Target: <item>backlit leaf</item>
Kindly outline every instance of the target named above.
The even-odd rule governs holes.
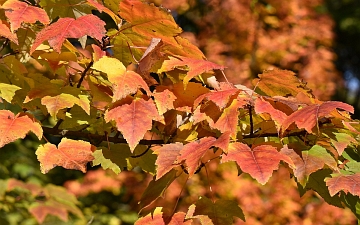
[[[44,0],[40,0],[39,3],[41,7],[45,10],[52,20],[56,19],[57,17],[62,18],[68,17],[73,18],[77,18],[84,15],[89,14],[91,14],[92,7],[86,4],[86,1],[80,0],[50,0],[52,1]]]
[[[87,0],[87,4],[88,4],[94,7],[98,10],[100,11],[98,12],[104,12],[108,14],[114,21],[115,22],[117,23],[115,24],[119,24],[121,21],[121,19],[113,12],[108,8],[101,4],[95,0]]]
[[[136,167],[139,167],[144,171],[153,175],[155,174],[155,162],[157,157],[153,154],[152,149],[149,148],[149,146],[143,145],[138,145],[134,150],[132,156],[127,159],[128,161],[128,169],[130,170]],[[129,146],[126,147],[129,149]]]
[[[188,168],[189,177],[190,177],[195,174],[196,169],[200,166],[201,160],[203,156],[216,141],[217,140],[213,137],[206,137],[199,140],[186,144],[180,151],[181,156],[178,156],[178,162],[186,161],[185,162]]]
[[[266,113],[268,113],[277,125],[277,130],[279,130],[281,125],[283,122],[287,117],[287,115],[283,112],[274,108],[270,103],[262,98],[257,98],[255,101],[254,109],[257,114]]]
[[[36,218],[37,222],[41,224],[45,219],[47,215],[51,215],[56,216],[62,220],[66,222],[68,221],[68,212],[66,208],[61,204],[55,201],[50,200],[43,203],[39,202],[32,204],[29,208],[29,212]]]
[[[214,225],[229,225],[233,224],[234,220],[233,217],[237,217],[245,221],[245,217],[242,210],[235,201],[229,200],[225,200],[221,199],[216,201],[215,203],[213,202],[209,199],[205,197],[201,197],[196,203],[196,207],[195,209],[194,216],[199,215],[205,215],[209,217]]]
[[[169,60],[165,60],[161,67],[158,71],[158,73],[163,72],[165,72],[173,70],[176,68],[189,71],[188,72],[183,81],[185,87],[186,87],[189,81],[196,76],[201,75],[202,73],[217,69],[222,70],[226,67],[211,62],[206,60],[196,59],[189,58],[180,56],[172,57],[170,55]]]
[[[174,109],[174,102],[177,98],[172,92],[167,89],[165,89],[165,90],[161,92],[157,92],[153,94],[154,96],[156,105],[158,109],[160,115],[162,115],[166,112],[171,109]]]
[[[20,113],[15,116],[11,111],[5,110],[0,110],[0,148],[7,144],[16,140],[20,138],[23,139],[30,130],[40,139],[42,138],[43,131],[39,123],[35,121],[35,119],[28,115],[24,113]]]
[[[8,24],[4,21],[0,20],[0,36],[7,38],[16,44],[18,44],[18,38],[17,38],[16,34],[12,33],[9,28]]]
[[[360,196],[360,174],[347,175],[339,174],[333,174],[331,178],[326,178],[325,181],[329,189],[330,195],[333,196],[338,193],[338,192],[343,191],[346,193],[350,192],[352,194],[358,196]]]
[[[301,82],[295,75],[292,71],[276,69],[272,70],[266,71],[258,75],[259,78],[253,79],[253,84],[261,90],[265,94],[272,97],[277,96],[282,96],[286,97],[290,95],[295,97],[300,91],[307,94],[311,92],[306,86],[306,84]]]
[[[93,152],[96,148],[89,143],[84,141],[78,140],[74,140],[63,138],[57,148],[54,144],[47,143],[44,145],[40,145],[36,151],[37,158],[40,162],[41,172],[45,174],[51,169],[57,166],[61,166],[67,169],[74,169],[82,171],[84,174],[86,171],[86,164],[94,159]]]
[[[205,94],[198,97],[194,102],[194,106],[196,106],[202,101],[205,99],[209,100],[213,102],[221,109],[223,109],[228,103],[230,99],[230,97],[238,93],[239,91],[238,89],[234,88],[232,89],[224,90],[214,91]]]
[[[67,18],[61,18],[56,22],[42,30],[38,33],[29,54],[32,54],[40,44],[47,40],[49,42],[50,46],[54,48],[54,50],[60,53],[63,42],[68,38],[79,38],[87,35],[97,39],[97,40],[101,41],[103,36],[105,36],[106,32],[105,27],[105,22],[93,15],[89,14],[78,18],[79,19]]]
[[[157,168],[156,180],[160,179],[163,176],[173,168],[179,165],[173,164],[176,162],[177,158],[180,154],[180,150],[183,148],[183,144],[176,142],[178,143],[174,143],[163,145],[161,148],[157,149],[155,153],[158,155],[156,162]]]
[[[152,215],[150,213],[144,217],[139,218],[135,223],[134,225],[165,225],[165,223],[162,216],[163,213],[161,212],[162,208],[160,207],[156,207]]]
[[[334,138],[330,137],[331,138],[331,142],[336,149],[340,156],[343,152],[347,146],[353,143],[356,144],[357,142],[353,137],[348,134],[344,133],[334,133],[335,137]]]
[[[289,164],[293,164],[292,163],[291,159],[285,155],[279,153],[275,147],[268,145],[259,145],[251,149],[248,145],[239,142],[229,143],[228,154],[222,157],[222,162],[235,161],[240,167],[242,171],[248,173],[260,183],[265,184],[269,179],[271,177],[274,170],[278,169],[279,163],[281,159]]]
[[[154,201],[160,197],[163,197],[165,191],[174,180],[175,180],[176,176],[176,172],[174,169],[159,179],[155,180],[155,178],[150,182],[143,194],[140,200],[140,208],[142,209],[147,206],[154,202]]]
[[[109,169],[113,170],[117,174],[127,167],[127,163],[126,158],[130,157],[131,153],[129,146],[126,144],[109,144],[110,148],[111,149],[109,149],[105,147],[101,147],[101,150],[96,150],[93,154],[94,158],[93,162],[93,166],[101,164],[102,168],[105,169],[109,168]]]
[[[8,0],[0,7],[4,9],[5,9],[5,14],[10,21],[11,25],[11,31],[13,32],[20,28],[22,22],[29,23],[34,23],[37,21],[39,21],[44,24],[49,24],[50,22],[48,16],[44,10],[40,8],[32,6],[24,2],[19,1],[15,0]]]
[[[113,119],[116,123],[117,129],[121,132],[129,144],[129,145],[132,152],[138,144],[140,140],[144,137],[145,133],[152,128],[152,120],[159,120],[159,115],[157,111],[156,107],[154,103],[151,99],[147,101],[143,99],[135,99],[131,104],[127,104],[119,106],[110,110],[105,113],[105,121],[108,122]]]
[[[354,113],[354,109],[352,106],[345,103],[334,101],[327,101],[329,102],[324,102],[320,104],[315,104],[307,106],[293,113],[284,120],[281,128],[284,132],[292,123],[295,123],[299,129],[304,128],[308,133],[313,133],[312,129],[316,126],[319,118],[329,116],[331,112],[337,109],[341,109],[349,112]]]
[[[0,97],[6,100],[7,102],[11,103],[12,100],[14,96],[16,91],[21,89],[21,88],[15,85],[6,84],[2,83],[0,83]]]

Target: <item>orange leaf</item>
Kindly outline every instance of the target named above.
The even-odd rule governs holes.
[[[13,32],[20,28],[22,22],[30,23],[34,23],[37,21],[39,21],[44,24],[49,24],[50,21],[48,16],[44,9],[32,6],[24,2],[19,1],[15,0],[8,0],[0,7],[4,9],[5,9],[5,14],[10,21],[11,25],[11,31]]]
[[[204,94],[198,97],[194,102],[194,106],[196,107],[199,103],[205,99],[209,100],[213,102],[221,109],[223,109],[228,104],[230,97],[240,92],[240,90],[235,88],[232,88],[232,89],[216,91],[213,91],[209,93]]]
[[[197,168],[200,164],[200,161],[202,157],[207,151],[216,141],[217,140],[213,137],[206,137],[197,141],[191,142],[187,144],[181,149],[180,153],[181,155],[177,158],[179,162],[185,161],[186,164],[188,168],[189,177],[191,177],[195,172]]]
[[[144,217],[142,217],[136,221],[134,225],[165,225],[162,214],[164,214],[161,212],[162,208],[157,206],[152,215],[150,213]]]
[[[154,103],[151,99],[147,101],[143,99],[135,99],[131,104],[127,104],[119,106],[105,113],[105,121],[108,122],[111,120],[115,120],[117,128],[123,135],[127,141],[130,147],[132,152],[138,144],[140,140],[144,137],[145,133],[152,128],[152,120],[160,120],[160,117]]]
[[[345,193],[349,192],[354,195],[359,196],[360,196],[360,174],[347,175],[339,174],[334,174],[332,178],[327,178],[325,179],[326,185],[327,185],[331,196],[333,196],[340,191],[344,191]]]
[[[354,108],[352,106],[345,103],[334,101],[330,101],[320,104],[316,104],[307,106],[293,113],[289,116],[283,121],[281,129],[284,131],[293,123],[295,123],[299,129],[303,128],[309,133],[313,133],[312,130],[317,123],[317,121],[320,117],[329,116],[329,114],[338,108],[345,110],[352,113],[354,112]]]
[[[180,150],[183,148],[183,144],[178,142],[176,143],[168,144],[164,145],[160,148],[155,151],[154,152],[158,155],[157,159],[155,163],[158,167],[157,168],[156,180],[160,179],[163,176],[173,168],[179,165],[173,164],[176,162],[177,158],[180,154]]]
[[[281,125],[283,122],[287,117],[287,115],[283,112],[274,108],[270,103],[262,98],[257,98],[255,101],[254,109],[257,114],[266,113],[268,113],[269,114],[276,124],[279,131]]]
[[[86,171],[86,164],[94,159],[92,154],[95,149],[96,148],[89,143],[81,140],[74,140],[63,138],[57,148],[55,145],[48,143],[44,145],[40,145],[36,151],[37,159],[39,160],[41,168],[41,172],[45,174],[51,169],[57,166],[61,166],[67,169],[74,169],[79,170],[85,173]]]
[[[303,92],[307,95],[311,92],[306,86],[306,84],[302,83],[295,75],[292,71],[276,69],[272,70],[266,71],[261,74],[258,74],[259,78],[254,79],[252,83],[256,86],[263,92],[267,95],[272,97],[275,96],[284,96],[286,97],[290,95],[296,97],[299,92]]]
[[[67,209],[63,205],[51,200],[50,200],[43,203],[34,203],[36,204],[30,206],[29,208],[29,212],[36,218],[37,222],[41,224],[45,219],[48,214],[56,216],[62,220],[66,222],[68,221],[68,214]]]
[[[157,92],[153,94],[154,96],[156,105],[158,109],[160,115],[164,114],[167,111],[171,109],[174,109],[174,102],[177,98],[172,92],[167,89],[165,89],[165,90],[161,92]]]
[[[228,154],[222,157],[222,162],[235,161],[240,167],[242,171],[248,173],[260,183],[265,184],[269,179],[271,177],[274,170],[278,169],[279,164],[280,160],[287,162],[292,163],[291,159],[288,156],[280,154],[275,147],[268,145],[258,145],[252,149],[245,144],[237,142],[233,143],[230,143],[228,150]]]
[[[5,110],[0,110],[0,148],[7,144],[16,140],[20,138],[23,139],[30,130],[40,139],[42,138],[43,131],[39,123],[35,122],[35,119],[28,115],[24,113],[20,113],[15,116],[11,111]]]
[[[165,72],[173,70],[176,68],[185,70],[189,70],[183,81],[185,87],[186,87],[189,81],[196,76],[201,75],[202,73],[210,71],[216,69],[222,70],[226,67],[211,62],[206,60],[196,59],[189,58],[180,56],[172,57],[170,55],[169,60],[165,60],[158,72]]]
[[[113,12],[108,8],[103,5],[99,3],[95,0],[87,0],[87,3],[92,6],[96,8],[100,12],[104,12],[108,14],[114,21],[115,22],[117,23],[115,24],[119,24],[120,22],[120,18]]]
[[[106,34],[105,26],[105,22],[93,15],[87,15],[77,18],[76,20],[72,18],[61,18],[56,22],[42,30],[38,33],[32,47],[31,46],[30,54],[32,54],[40,44],[47,40],[49,42],[50,46],[54,48],[54,50],[60,53],[63,42],[68,38],[79,38],[87,35],[97,39],[97,40],[101,41],[102,37]]]
[[[18,45],[18,39],[16,35],[17,34],[12,33],[9,28],[7,23],[5,22],[7,21],[4,21],[0,20],[0,36],[2,36],[9,39],[10,40]]]

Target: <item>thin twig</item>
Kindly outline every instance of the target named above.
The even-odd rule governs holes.
[[[93,64],[93,61],[91,61],[88,65],[83,72],[79,81],[77,85],[77,88],[80,88],[81,87],[81,83],[82,83],[86,75],[86,74]]]

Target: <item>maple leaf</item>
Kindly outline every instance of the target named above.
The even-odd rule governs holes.
[[[104,12],[110,16],[114,21],[117,25],[118,24],[121,22],[121,19],[113,12],[108,8],[101,4],[95,0],[87,0],[87,4],[88,4],[94,7],[100,12]]]
[[[274,108],[269,102],[260,97],[255,100],[254,109],[257,114],[266,113],[268,113],[274,121],[277,127],[278,132],[279,131],[281,126],[282,123],[283,125],[283,121],[287,118],[287,115],[283,112]]]
[[[207,93],[200,96],[194,101],[194,107],[198,106],[200,102],[204,100],[205,99],[209,100],[213,102],[221,109],[223,109],[227,105],[229,101],[231,96],[238,94],[241,91],[235,88],[231,88],[233,89],[223,90],[212,91],[209,93]]]
[[[94,159],[93,155],[92,155],[95,150],[95,146],[93,146],[89,143],[81,140],[74,140],[63,138],[57,148],[54,144],[47,143],[44,145],[40,145],[36,151],[37,158],[40,163],[41,172],[45,174],[51,169],[57,166],[61,166],[67,169],[74,169],[82,171],[84,174],[86,171],[86,164]]]
[[[165,225],[165,223],[162,216],[163,213],[161,212],[162,208],[163,207],[156,207],[152,215],[150,213],[144,217],[142,217],[136,221],[134,225]]]
[[[333,133],[333,135],[329,135],[331,139],[332,140],[330,140],[332,144],[336,149],[339,155],[342,155],[343,152],[347,146],[353,143],[354,144],[358,143],[357,142],[353,137],[348,134],[344,133]]]
[[[11,178],[7,180],[7,186],[6,190],[9,191],[13,190],[14,189],[18,188],[22,189],[27,190],[30,192],[31,192],[32,196],[36,196],[42,192],[42,189],[40,185],[35,183],[28,182],[26,183],[22,181],[14,179],[15,178]]]
[[[79,38],[87,35],[97,39],[97,40],[101,41],[103,36],[106,34],[105,26],[105,22],[93,15],[89,14],[89,15],[82,16],[76,19],[70,18],[61,18],[56,22],[45,28],[38,33],[34,42],[30,50],[30,54],[32,54],[40,44],[47,40],[49,42],[50,46],[54,48],[54,50],[60,53],[63,42],[68,38]]]
[[[278,169],[279,164],[280,160],[284,161],[291,165],[292,163],[291,159],[287,156],[279,153],[275,147],[268,145],[258,145],[251,149],[248,145],[239,142],[229,143],[228,153],[222,157],[222,162],[235,161],[240,167],[242,171],[248,173],[260,183],[265,184],[269,179],[271,177],[274,170]]]
[[[40,124],[30,115],[24,113],[20,113],[15,116],[11,111],[7,110],[0,110],[0,148],[7,144],[12,142],[20,138],[22,139],[26,136],[29,131],[32,131],[40,140],[42,137],[43,131]]]
[[[230,133],[231,137],[235,138],[237,131],[239,108],[243,107],[246,102],[241,102],[236,99],[233,101],[230,106],[224,109],[221,115],[218,120],[217,120],[213,126],[213,128],[220,130],[223,133],[230,131]]]
[[[233,217],[237,217],[245,221],[245,217],[242,210],[235,201],[229,200],[224,200],[220,199],[215,202],[213,202],[209,199],[205,197],[202,197],[196,202],[195,206],[196,204],[195,210],[193,215],[196,219],[196,215],[205,215],[209,217],[214,225],[225,225],[229,224],[229,225],[233,224]]]
[[[334,101],[327,101],[329,102],[324,102],[320,104],[309,105],[293,113],[289,116],[283,121],[281,129],[284,131],[293,123],[295,123],[299,129],[303,128],[309,133],[315,133],[311,130],[315,127],[316,124],[318,126],[317,120],[321,117],[329,116],[330,113],[337,109],[341,109],[353,113],[354,109],[352,106],[345,103]]]
[[[181,56],[174,56],[176,57],[169,56],[169,60],[165,60],[161,67],[158,71],[158,73],[170,71],[175,69],[176,68],[184,70],[188,70],[188,72],[183,81],[185,87],[186,87],[190,80],[196,76],[201,75],[202,73],[210,71],[215,69],[224,70],[225,68],[226,67],[211,62],[206,60],[198,59],[194,59]]]
[[[204,137],[199,140],[186,144],[180,151],[180,156],[177,157],[178,162],[186,161],[185,162],[188,168],[188,171],[189,177],[192,177],[200,163],[199,163],[202,157],[207,151],[216,141],[217,140],[213,137]]]
[[[119,106],[110,110],[105,113],[105,121],[108,122],[111,120],[115,120],[117,128],[123,135],[127,141],[130,147],[131,151],[133,151],[148,130],[150,130],[152,126],[152,120],[160,120],[160,116],[152,99],[146,101],[143,99],[135,99],[131,104],[127,104]]]
[[[11,103],[12,100],[14,96],[16,91],[21,89],[21,88],[15,85],[6,84],[4,83],[0,83],[0,97],[4,99],[8,102]]]
[[[44,203],[37,202],[37,203],[32,204],[29,208],[29,212],[36,218],[37,222],[41,224],[45,219],[48,214],[56,216],[65,222],[69,221],[68,220],[68,213],[66,208],[61,204],[57,202],[52,200],[49,200]]]
[[[173,170],[163,176],[159,179],[155,180],[155,178],[151,181],[142,195],[140,201],[140,208],[142,209],[147,206],[151,204],[157,199],[161,196],[162,198],[165,191],[169,186],[176,178],[176,172],[177,171]]]
[[[94,167],[95,166],[101,164],[102,168],[105,169],[110,169],[117,174],[121,172],[122,169],[127,167],[127,163],[126,158],[130,157],[131,153],[128,145],[124,144],[109,144],[110,148],[110,149],[103,147],[102,146],[100,150],[96,150],[93,154],[94,158],[93,163],[92,161]]]
[[[178,35],[183,31],[176,23],[173,18],[171,14],[153,5],[151,5],[135,0],[124,0],[120,2],[119,9],[119,15],[129,23],[124,25],[121,29],[124,30],[130,28],[135,32],[145,37],[154,37],[161,38],[165,43],[169,43],[177,46],[177,42],[173,37]]]
[[[345,175],[337,173],[338,174],[332,174],[332,176],[330,179],[329,177],[325,179],[326,184],[328,187],[331,196],[333,196],[340,191],[344,191],[345,193],[349,192],[354,195],[359,196],[360,196],[360,174]]]
[[[27,3],[16,0],[8,0],[0,7],[5,10],[5,14],[10,21],[11,25],[11,31],[13,32],[20,28],[22,22],[29,23],[34,23],[37,21],[39,21],[44,24],[49,24],[50,22],[49,18],[47,14],[43,9],[29,5]]]
[[[336,168],[336,162],[334,158],[327,152],[325,148],[317,145],[313,146],[310,150],[306,151],[302,151],[302,157],[296,153],[293,149],[289,149],[286,145],[281,149],[280,153],[286,155],[291,159],[295,166],[294,174],[300,184],[305,187],[309,177],[312,173],[324,167],[324,163],[334,169]]]
[[[164,145],[160,148],[154,151],[154,153],[158,155],[158,156],[155,163],[158,167],[157,168],[156,180],[160,179],[163,176],[168,172],[178,165],[174,164],[176,162],[177,158],[180,154],[180,150],[183,148],[183,144],[178,142],[176,143],[168,144]]]
[[[17,34],[12,33],[10,30],[8,25],[6,21],[4,21],[0,20],[0,36],[2,36],[6,38],[7,38],[13,42],[18,45],[18,39],[16,35]]]
[[[277,96],[284,96],[286,97],[290,95],[296,97],[299,92],[303,92],[307,95],[312,92],[307,88],[305,83],[301,82],[295,75],[292,71],[276,69],[273,70],[266,71],[258,75],[259,78],[254,79],[252,83],[261,90],[265,94],[272,97]]]
[[[156,92],[152,95],[154,96],[156,105],[158,109],[160,115],[162,115],[166,112],[171,109],[174,109],[174,102],[177,98],[172,92],[167,89],[163,90],[165,91],[160,92]]]
[[[69,94],[62,93],[62,94],[55,96],[46,96],[41,99],[41,104],[46,106],[46,107],[48,111],[52,117],[56,117],[56,115],[60,109],[69,108],[73,107],[75,103],[76,104],[83,108],[85,112],[89,115],[90,115],[90,106],[89,104],[90,102],[86,96],[80,95],[78,99],[74,96]]]
[[[126,97],[127,95],[136,93],[140,87],[141,88],[144,89],[149,96],[151,93],[146,83],[140,75],[133,71],[126,71],[125,67],[119,60],[114,58],[110,58],[105,56],[98,61],[94,63],[93,68],[97,70],[101,71],[107,74],[109,80],[113,85],[113,102],[121,99]]]

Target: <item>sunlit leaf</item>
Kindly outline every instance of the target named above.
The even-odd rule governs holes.
[[[16,35],[17,34],[15,34],[11,32],[9,27],[7,23],[4,21],[0,20],[0,36],[7,38],[16,44],[18,44],[18,39]]]
[[[41,172],[45,174],[46,173],[53,168],[57,166],[61,166],[67,169],[74,169],[79,170],[85,173],[86,171],[86,164],[94,160],[93,153],[96,148],[89,143],[84,141],[78,140],[74,140],[63,138],[57,148],[55,145],[48,143],[44,145],[40,145],[36,151],[36,154],[39,161],[40,162]]]
[[[175,143],[164,145],[161,148],[157,149],[155,153],[158,155],[156,162],[157,168],[156,180],[160,179],[163,176],[173,168],[177,166],[179,166],[174,163],[177,161],[177,157],[180,155],[180,151],[183,147],[183,145],[184,144],[176,142],[178,143]]]
[[[42,137],[43,131],[40,124],[36,122],[34,118],[26,114],[22,113],[15,115],[10,111],[6,110],[0,110],[0,148],[7,144],[16,140],[20,138],[22,139],[26,136],[29,131],[32,131],[40,140]]]
[[[338,174],[333,174],[331,178],[326,178],[325,181],[329,189],[330,195],[333,196],[338,193],[338,192],[343,191],[346,193],[350,192],[352,194],[358,196],[360,196],[360,174],[346,175],[342,175],[344,174],[336,173]]]
[[[0,83],[0,97],[6,100],[7,102],[11,103],[12,100],[14,96],[16,91],[21,89],[21,88],[15,85],[6,84],[2,83]]]
[[[160,207],[156,207],[152,215],[150,213],[144,217],[142,217],[136,221],[134,225],[165,225],[165,223],[162,216],[163,213],[161,212],[162,208]]]
[[[287,115],[283,112],[274,108],[268,101],[266,101],[262,98],[257,98],[255,101],[254,109],[256,113],[260,114],[261,113],[268,113],[277,125],[277,129],[279,130],[281,125],[283,122],[287,117]]]
[[[153,94],[154,96],[156,105],[158,109],[160,115],[164,114],[167,111],[171,109],[174,109],[174,102],[177,98],[172,92],[167,89],[165,89],[165,90],[161,92],[157,92]]]
[[[50,22],[48,16],[44,10],[38,7],[35,7],[28,4],[27,3],[15,0],[7,0],[1,7],[1,8],[5,9],[5,14],[10,21],[11,25],[11,31],[13,32],[20,28],[22,22],[23,23],[34,23],[37,21],[39,21],[44,24],[49,24]]]

